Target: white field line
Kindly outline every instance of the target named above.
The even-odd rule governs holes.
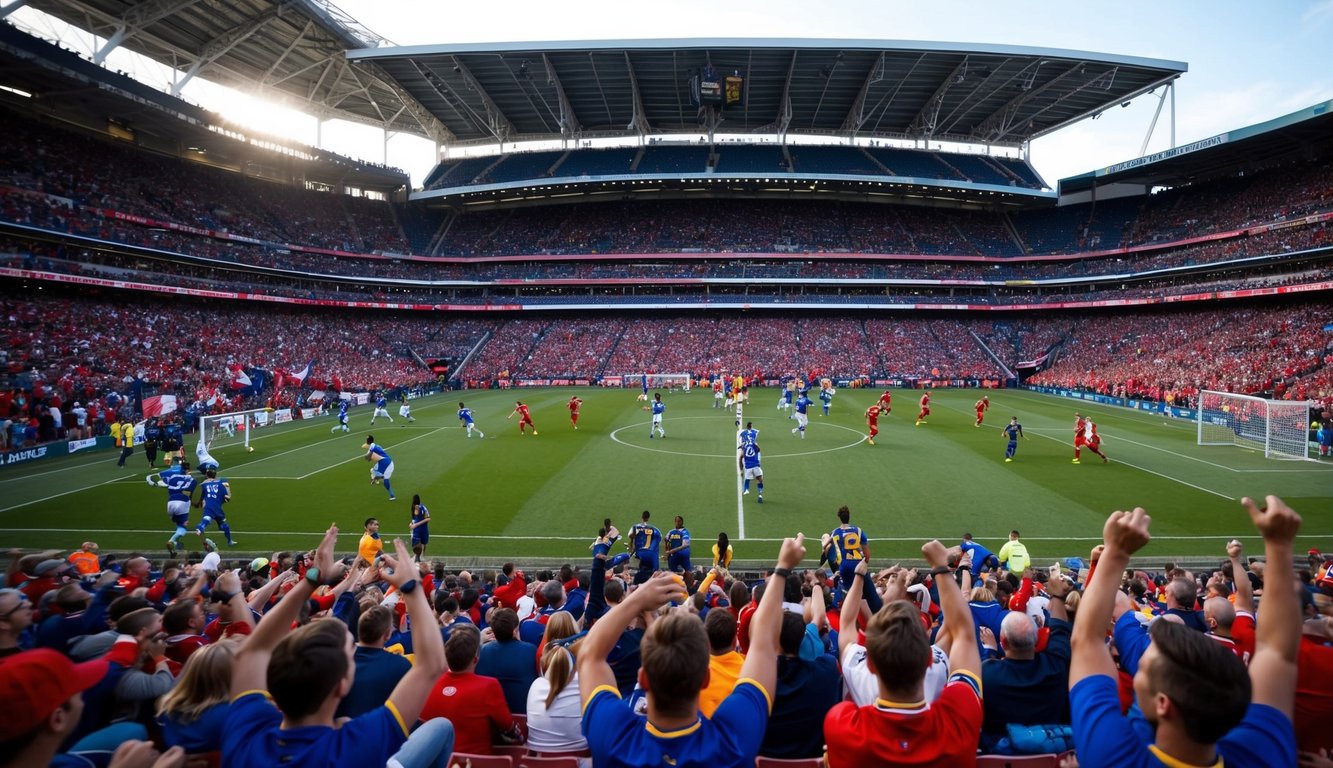
[[[745,535],[743,495],[743,474],[739,457],[736,461],[736,494],[738,529],[738,540],[745,540]],[[740,445],[740,434],[742,430],[744,403],[737,405],[736,416],[737,423],[735,437],[736,444]]]

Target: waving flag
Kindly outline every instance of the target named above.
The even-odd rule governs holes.
[[[163,416],[171,413],[177,410],[177,400],[175,395],[162,395],[145,398],[143,401],[143,414],[145,418]]]
[[[250,377],[240,365],[233,365],[230,369],[230,381],[232,389],[246,389],[252,387],[253,383]]]
[[[294,381],[297,386],[303,386],[313,367],[313,361],[309,361],[303,369],[295,373],[287,373],[286,378],[289,382]]]

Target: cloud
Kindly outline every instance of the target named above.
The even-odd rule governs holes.
[[[1333,19],[1333,0],[1320,0],[1320,2],[1312,3],[1303,13],[1301,19],[1302,26],[1321,26]]]

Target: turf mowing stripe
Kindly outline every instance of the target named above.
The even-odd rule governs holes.
[[[1222,493],[1143,467],[1134,464],[1117,458],[1116,463],[1136,469],[1210,494],[1225,499],[1233,501],[1237,500]],[[1061,444],[1066,444],[1065,440],[1049,436],[1033,430],[1029,430],[1039,437],[1057,442]]]

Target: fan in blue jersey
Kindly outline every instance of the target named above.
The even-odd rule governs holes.
[[[738,449],[738,466],[743,474],[744,484],[742,495],[748,495],[750,491],[750,484],[753,479],[757,484],[757,502],[763,504],[763,471],[760,465],[761,457],[760,447],[757,442],[757,432],[752,429],[747,431],[755,432],[756,440],[748,442],[742,442]]]
[[[374,424],[376,419],[381,416],[388,419],[391,423],[394,421],[387,411],[387,401],[383,393],[379,393],[376,397],[374,410],[370,424]]]
[[[467,432],[466,437],[470,438],[475,429],[480,439],[486,436],[474,424],[472,409],[465,407],[464,402],[459,402],[459,408],[457,414],[461,424],[465,427]]]
[[[868,540],[863,530],[850,524],[850,511],[846,505],[839,508],[837,514],[841,524],[831,532],[826,546],[835,548],[839,567],[838,597],[854,582],[856,567],[860,561],[869,557]]]
[[[1018,421],[1018,417],[1014,416],[1009,424],[1002,428],[1002,432],[1006,435],[1008,442],[1005,454],[1005,462],[1012,462],[1016,453],[1018,442],[1020,436],[1027,440],[1021,425]]]
[[[203,517],[195,529],[195,533],[203,538],[209,525],[215,522],[225,535],[228,546],[235,546],[237,542],[233,539],[231,530],[225,516],[223,505],[231,499],[230,486],[226,480],[217,478],[217,469],[208,469],[205,473],[207,479],[199,485],[203,510]]]
[[[336,432],[340,429],[345,433],[350,431],[348,424],[348,401],[344,399],[339,401],[338,423],[333,426],[330,432]]]
[[[372,435],[366,435],[366,443],[361,447],[366,450],[364,457],[367,461],[375,462],[370,474],[372,484],[382,483],[386,490],[390,501],[396,500],[391,485],[391,477],[394,471],[394,463],[383,447],[376,444]]]
[[[163,473],[167,476],[158,483],[167,489],[168,495],[167,510],[169,518],[176,528],[175,532],[168,541],[167,546],[170,556],[175,557],[176,545],[187,531],[189,513],[194,491],[198,484],[196,479],[189,472],[189,463],[181,462],[177,471]]]
[[[797,422],[797,426],[791,430],[792,434],[798,434],[804,440],[806,428],[808,424],[808,409],[812,402],[807,395],[807,391],[802,391],[796,399],[794,405],[795,410],[794,415]]]
[[[661,393],[654,393],[654,400],[650,406],[645,406],[643,410],[651,410],[652,414],[652,419],[649,435],[650,439],[654,438],[654,431],[664,439],[665,432],[662,426],[662,420],[665,406],[661,399]]]
[[[747,421],[745,429],[738,433],[738,448],[748,443],[756,443],[759,435],[759,431],[753,428],[753,421]]]
[[[411,520],[409,526],[411,533],[411,543],[415,561],[420,562],[429,541],[429,523],[431,519],[429,511],[421,501],[419,494],[414,494],[412,501],[411,514]]]
[[[965,533],[959,546],[960,552],[966,553],[970,557],[971,569],[974,579],[979,579],[983,570],[998,569],[1001,565],[996,555],[983,546],[973,541],[972,534]]]
[[[666,542],[666,552],[668,559],[668,570],[679,573],[693,570],[690,555],[690,532],[685,528],[683,517],[678,515],[674,519],[674,528],[668,531],[665,538]]]
[[[634,580],[637,585],[647,581],[655,571],[659,570],[659,553],[662,537],[661,531],[649,522],[650,512],[646,510],[642,513],[641,522],[634,525],[630,532],[631,545],[635,556],[639,561],[639,568]]]
[[[594,557],[602,556],[607,558],[606,568],[613,570],[628,560],[632,555],[628,552],[623,552],[611,557],[610,552],[612,546],[620,537],[619,531],[612,523],[610,518],[605,518],[603,525],[599,530],[599,534],[590,547]]]

